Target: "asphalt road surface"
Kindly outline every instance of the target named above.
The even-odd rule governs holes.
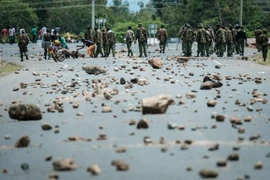
[[[127,58],[127,52],[121,52],[126,48],[117,43],[117,57],[99,58],[67,59],[61,63],[43,60],[43,50],[36,44],[29,44],[28,49],[31,57],[28,61],[20,62],[17,45],[0,44],[1,60],[12,62],[23,66],[21,70],[0,78],[0,180],[48,180],[51,173],[57,174],[60,180],[108,179],[151,180],[149,179],[162,180],[166,179],[175,180],[189,179],[191,180],[204,179],[200,174],[201,169],[208,169],[218,173],[216,178],[221,180],[240,179],[269,180],[270,174],[270,133],[269,128],[270,116],[269,95],[270,71],[269,67],[256,64],[252,60],[246,61],[236,55],[232,58],[217,58],[214,54],[209,58],[198,58],[190,59],[187,64],[178,63],[172,57],[181,55],[181,51],[177,50],[177,44],[169,44],[166,54],[159,54],[158,45],[148,46],[149,58],[137,58],[138,50],[137,45],[132,46],[136,56],[132,58]],[[36,121],[18,121],[10,118],[8,112],[10,105],[15,102],[27,104],[38,104],[42,112],[42,120]],[[141,101],[145,98],[156,96],[161,94],[171,95],[174,101],[164,114],[149,114],[143,115],[141,111]],[[119,94],[115,95],[109,100],[104,99],[102,94],[94,97],[86,95],[94,91],[92,80],[98,79],[107,89],[117,89]],[[222,79],[223,86],[217,89],[205,90],[200,90],[203,78],[217,73]],[[52,165],[54,161],[63,158],[74,159],[77,169],[65,171],[55,171]],[[120,77],[128,81],[135,77],[141,79],[145,79],[150,83],[143,86],[135,84],[129,89],[120,84]],[[104,66],[107,70],[106,74],[93,75],[87,74],[81,67],[92,65]],[[13,148],[19,138],[26,135],[32,140],[27,148]],[[162,69],[154,69],[146,62],[153,57],[157,57],[161,59],[164,65]],[[119,171],[110,163],[114,160],[119,160],[129,165],[128,171]],[[53,105],[56,100],[63,103],[64,112],[48,112],[47,108]],[[97,164],[101,170],[100,174],[96,176],[87,171],[87,167]],[[149,129],[137,129],[136,124],[142,119],[146,119],[149,124]],[[256,49],[246,48],[244,53],[250,58],[256,53]],[[216,107],[207,107],[207,100],[216,100]],[[240,157],[235,160],[231,160],[227,157],[234,152]],[[42,124],[51,124],[52,130],[42,130]],[[226,118],[223,122],[219,122],[214,118],[217,114]],[[191,92],[195,93],[196,97],[192,99],[187,99],[186,94]],[[111,107],[112,112],[101,112],[104,106]],[[217,166],[217,161],[224,161],[227,166]],[[196,44],[194,44],[192,55],[196,55]],[[74,50],[77,44],[69,44],[70,48]],[[251,122],[244,121],[247,116],[251,116]],[[230,122],[235,119],[242,121],[236,124]],[[26,88],[21,88],[20,83],[28,84]],[[131,120],[135,120],[135,125],[129,125]],[[231,76],[232,80],[226,80],[225,76]],[[127,151],[123,152],[118,147],[122,147]],[[86,102],[86,96],[92,100]],[[150,143],[145,143],[145,136]],[[168,124],[174,128],[169,129]],[[77,103],[77,108],[72,107]],[[181,43],[178,48],[181,49]]]

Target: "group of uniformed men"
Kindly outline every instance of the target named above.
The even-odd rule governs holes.
[[[182,51],[185,56],[192,56],[192,45],[194,41],[197,41],[197,57],[204,56],[208,57],[215,52],[218,57],[223,57],[226,50],[227,50],[227,57],[232,57],[234,52],[240,56],[244,56],[244,45],[248,46],[247,37],[243,26],[239,26],[237,23],[234,27],[230,24],[226,27],[222,25],[217,25],[215,31],[210,25],[204,28],[203,24],[199,24],[197,29],[192,28],[189,24],[185,24],[179,31],[179,35],[182,42]],[[259,51],[264,47],[263,56],[265,61],[268,47],[268,42],[267,31],[265,30],[263,31],[261,30],[255,33],[256,37],[256,44]]]

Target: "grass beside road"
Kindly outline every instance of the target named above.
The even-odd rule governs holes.
[[[262,53],[257,54],[256,56],[252,57],[252,60],[259,64],[263,65],[270,66],[270,51],[269,53],[270,50],[268,50],[268,55],[266,61],[267,62],[263,61],[262,54]]]
[[[4,76],[16,71],[21,69],[21,66],[14,64],[3,61],[0,61],[0,77]]]

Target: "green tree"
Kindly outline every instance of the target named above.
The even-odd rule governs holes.
[[[10,25],[15,26],[17,31],[18,30],[23,28],[27,31],[25,32],[30,32],[31,29],[38,24],[38,20],[37,16],[34,12],[33,8],[29,7],[30,6],[26,3],[21,2],[18,0],[0,0],[0,5],[1,3],[0,10],[0,20],[1,18],[0,25],[2,27],[6,27]]]

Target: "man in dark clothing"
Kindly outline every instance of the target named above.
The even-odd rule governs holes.
[[[25,32],[25,31],[26,30],[22,29],[18,39],[18,44],[20,53],[21,61],[25,61],[23,60],[23,56],[24,54],[27,60],[28,60],[28,56],[27,52],[28,52],[27,46],[29,42],[29,38]]]
[[[244,28],[245,27],[241,26],[239,31],[237,32],[236,36],[236,40],[240,45],[240,56],[244,56],[244,50],[245,42],[247,46],[247,39],[246,34],[244,30]]]

